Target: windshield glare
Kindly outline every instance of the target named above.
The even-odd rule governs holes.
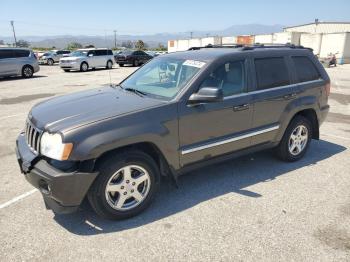
[[[137,71],[122,83],[122,88],[132,88],[152,96],[169,100],[176,96],[176,95],[193,77],[205,63],[204,62],[181,59],[175,59],[163,57],[161,58],[152,60]]]
[[[75,57],[86,56],[87,55],[87,51],[82,51],[79,50],[75,51],[71,53],[70,52],[70,56]]]

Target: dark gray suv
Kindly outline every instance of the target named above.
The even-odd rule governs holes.
[[[274,148],[278,157],[286,161],[296,161],[305,154],[312,139],[319,139],[319,128],[329,111],[328,98],[330,91],[330,78],[309,49],[293,46],[253,46],[224,48],[214,47],[175,53],[157,57],[136,71],[117,86],[105,87],[59,97],[37,104],[30,112],[23,131],[17,139],[17,156],[21,170],[27,180],[41,191],[47,207],[56,212],[71,212],[77,209],[86,196],[95,211],[101,216],[112,219],[122,219],[136,215],[150,204],[159,186],[161,176],[168,176],[176,180],[178,176],[192,169],[263,149]]]

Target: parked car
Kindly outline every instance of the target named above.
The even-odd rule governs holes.
[[[89,70],[89,69],[93,69],[101,67],[104,67],[110,70],[113,66],[113,62],[114,58],[113,55],[112,50],[104,48],[92,48],[90,49],[80,49],[75,51],[71,53],[69,57],[61,58],[59,64],[62,69],[66,72],[73,70],[80,70],[81,72],[85,72]]]
[[[146,51],[147,54],[153,57],[154,57],[158,56],[157,52],[153,51]]]
[[[94,89],[54,98],[36,105],[29,112],[25,129],[18,137],[16,149],[19,165],[27,180],[41,191],[47,207],[57,212],[74,212],[86,197],[95,211],[101,216],[112,219],[122,219],[136,215],[149,206],[159,187],[161,176],[168,176],[177,182],[178,176],[193,169],[245,154],[273,147],[279,158],[285,161],[297,161],[305,155],[312,139],[319,139],[319,128],[329,111],[328,98],[330,91],[330,80],[325,70],[309,49],[291,46],[281,47],[260,47],[204,48],[194,51],[177,52],[155,58],[128,77],[118,85]]]
[[[130,50],[126,50],[115,56],[115,60],[117,64],[122,67],[123,66],[126,64],[132,65],[134,66],[138,66],[147,62],[154,57],[152,57],[152,56],[143,51],[139,50],[135,51]]]
[[[52,65],[54,65],[54,63],[58,63],[60,59],[60,58],[69,56],[70,52],[69,50],[57,50],[59,51],[54,50],[54,51],[47,52],[42,55],[39,59],[39,64]]]
[[[33,74],[40,70],[37,59],[32,50],[23,48],[0,48],[0,77],[11,76],[15,76],[19,75],[25,78],[29,78],[33,76]]]

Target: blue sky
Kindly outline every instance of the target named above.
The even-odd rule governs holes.
[[[179,0],[155,0],[141,1],[137,0],[121,1],[86,1],[74,0],[46,1],[42,0],[26,1],[2,0],[0,6],[0,35],[9,37],[12,33],[8,22],[14,19],[17,35],[60,35],[64,34],[81,35],[100,35],[111,34],[115,28],[119,34],[149,34],[167,32],[182,32],[196,30],[222,30],[232,25],[256,23],[273,25],[271,24],[293,25],[311,22],[316,18],[325,21],[350,21],[350,0],[321,0],[309,1],[305,0],[281,1],[266,0],[262,1],[254,0],[237,1],[221,0],[209,1],[203,0],[199,1]]]

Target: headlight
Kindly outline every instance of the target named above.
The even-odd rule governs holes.
[[[60,134],[50,134],[46,132],[44,132],[41,138],[41,144],[40,149],[42,154],[50,158],[58,160],[66,160],[68,159],[73,147],[73,143],[65,143],[67,144],[62,143],[62,138]]]

